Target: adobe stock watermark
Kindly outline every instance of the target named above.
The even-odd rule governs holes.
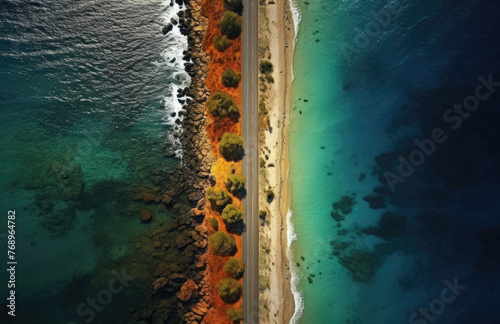
[[[430,301],[428,307],[419,307],[418,311],[411,314],[408,320],[408,324],[426,324],[430,322],[434,322],[439,315],[443,314],[446,308],[446,306],[454,302],[458,296],[460,296],[462,292],[466,290],[469,287],[462,285],[460,285],[457,278],[455,278],[452,283],[446,279],[442,283],[446,286],[441,291],[439,298],[434,299]]]
[[[355,54],[359,54],[368,47],[374,38],[378,38],[386,27],[387,28],[401,13],[405,8],[400,2],[399,0],[392,0],[384,6],[384,8],[378,11],[373,10],[369,13],[373,19],[366,23],[364,29],[358,31],[351,44],[341,43],[340,45],[342,52],[348,63],[351,63],[352,58]]]
[[[446,142],[449,137],[446,131],[441,128],[434,128],[431,132],[428,137],[421,140],[417,138],[413,141],[416,147],[406,158],[399,154],[398,158],[399,164],[397,168],[397,175],[389,170],[384,173],[385,182],[392,192],[394,192],[396,184],[405,182],[405,180],[412,176],[416,168],[420,166],[425,162],[427,158],[434,154],[438,144],[442,144]],[[481,102],[489,99],[492,94],[496,92],[496,88],[500,88],[500,82],[494,82],[492,73],[486,78],[480,76],[476,79],[480,82],[475,89],[474,94],[466,97],[461,104],[454,103],[453,108],[448,109],[443,113],[442,118],[443,122],[450,125],[450,128],[454,131],[460,128],[464,120],[468,119],[472,113],[478,110]]]
[[[76,314],[81,317],[83,322],[90,323],[96,318],[96,312],[102,312],[105,306],[109,305],[113,299],[113,295],[121,293],[135,277],[126,274],[124,267],[121,273],[119,273],[115,270],[110,271],[113,277],[109,280],[107,288],[102,289],[97,292],[95,297],[87,297],[85,301],[76,306]],[[73,321],[66,324],[76,324],[78,323]]]

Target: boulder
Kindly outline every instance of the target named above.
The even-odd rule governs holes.
[[[188,301],[189,300],[194,296],[198,289],[198,285],[191,279],[188,279],[182,286],[180,290],[176,295],[178,299],[184,302]]]
[[[165,35],[169,33],[173,28],[173,25],[172,24],[168,24],[168,25],[163,27],[162,30],[163,35]]]

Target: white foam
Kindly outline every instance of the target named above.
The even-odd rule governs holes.
[[[291,245],[297,238],[291,219],[293,214],[290,208],[286,215],[287,229],[287,257],[289,261],[291,273],[291,288],[294,298],[295,308],[294,313],[290,321],[290,324],[297,324],[302,316],[304,308],[304,303],[303,298],[297,288],[300,281],[300,277],[298,273],[298,270],[293,261],[293,256],[291,248]],[[295,0],[290,0],[290,9],[291,9],[295,35],[293,43],[294,49],[296,44],[299,27],[302,17],[301,11],[300,11],[295,3]],[[293,60],[291,63],[292,83],[294,79],[293,66]],[[288,169],[286,173],[290,173]]]
[[[302,19],[302,14],[300,10],[295,3],[295,0],[290,0],[290,7],[292,14],[292,18],[294,25],[294,29],[295,35],[293,43],[294,49],[295,52],[295,47],[297,39],[298,32],[299,30],[299,26]],[[293,59],[291,63],[292,83],[294,80],[293,63]]]
[[[294,297],[295,307],[294,313],[290,321],[291,324],[297,324],[299,321],[302,315],[304,307],[303,297],[297,289],[297,286],[300,281],[300,277],[298,273],[297,267],[293,264],[293,257],[291,247],[292,242],[296,240],[297,238],[291,219],[292,215],[292,211],[289,209],[287,213],[286,219],[287,225],[287,257],[289,261],[290,265],[291,273],[291,289]]]
[[[302,14],[300,10],[295,3],[295,0],[290,0],[290,8],[292,13],[292,17],[294,24],[294,29],[295,33],[294,44],[295,42],[298,34],[299,28],[299,26],[302,19]]]
[[[163,100],[166,113],[165,116],[165,121],[167,125],[174,126],[177,118],[182,120],[184,116],[179,116],[179,113],[182,109],[184,105],[179,103],[178,99],[186,100],[187,97],[178,98],[178,90],[188,88],[191,84],[191,78],[185,69],[184,63],[189,63],[183,59],[184,51],[188,51],[188,45],[187,36],[183,35],[179,28],[180,24],[172,25],[172,29],[166,36],[165,34],[167,47],[162,51],[161,56],[163,60],[160,65],[167,70],[169,77],[167,81],[168,85],[166,90],[166,94]],[[186,9],[184,5],[180,6],[175,1],[171,7],[171,0],[167,0],[162,3],[164,12],[162,16],[163,24],[166,25],[170,24],[172,19],[179,20],[177,13]],[[168,139],[176,153],[176,157],[182,159],[183,153],[180,137],[184,131],[179,124],[179,137],[175,138],[172,133],[168,135]],[[170,116],[175,111],[175,117]]]

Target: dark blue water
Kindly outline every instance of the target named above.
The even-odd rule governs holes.
[[[300,279],[296,284],[299,308],[294,319],[302,323],[451,323],[500,323],[498,304],[500,297],[500,219],[498,215],[500,191],[498,163],[500,159],[500,84],[486,85],[489,78],[500,83],[500,23],[500,2],[478,1],[320,1],[296,2],[302,14],[295,54],[290,156],[292,196],[291,221],[295,234],[292,250],[294,271]]]
[[[151,233],[172,220],[172,209],[160,204],[148,204],[132,197],[141,192],[161,195],[180,160],[168,152],[182,153],[180,142],[171,135],[175,127],[172,115],[181,108],[176,98],[177,89],[189,85],[190,79],[183,69],[182,52],[187,46],[187,41],[176,26],[167,37],[160,30],[182,8],[163,1],[28,1],[0,0],[0,131],[1,143],[0,172],[1,239],[2,263],[7,259],[7,211],[16,209],[16,302],[16,323],[64,323],[69,322],[126,323],[151,290],[154,270],[161,258],[152,256],[155,241],[165,243],[170,237]],[[139,216],[142,210],[148,210],[154,216],[149,224],[141,223]],[[105,307],[92,309],[87,298],[98,298]],[[5,271],[2,271],[2,305],[7,295]],[[128,282],[116,281],[124,273],[132,278]],[[177,211],[188,208],[184,202],[175,206]],[[110,282],[115,292],[109,297]],[[7,309],[2,306],[3,317]]]

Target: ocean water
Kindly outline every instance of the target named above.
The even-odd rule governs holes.
[[[292,205],[288,216],[290,253],[297,308],[291,323],[420,323],[500,323],[500,312],[497,306],[500,299],[500,220],[498,215],[500,187],[498,167],[499,157],[500,88],[487,80],[500,81],[500,44],[497,36],[500,29],[500,3],[492,1],[357,1],[309,0],[293,2],[300,15],[294,59],[290,138],[290,173]]]
[[[151,285],[153,272],[143,260],[154,263],[145,245],[153,245],[147,234],[162,224],[168,224],[172,219],[171,210],[133,201],[131,195],[141,190],[153,192],[159,188],[158,176],[175,170],[182,156],[181,142],[173,136],[175,114],[182,107],[177,100],[177,90],[189,86],[190,78],[184,70],[183,51],[187,49],[187,38],[180,33],[178,25],[165,37],[160,30],[183,8],[169,1],[107,1],[61,1],[55,0],[33,1],[0,0],[0,134],[1,142],[0,171],[0,203],[2,214],[0,244],[3,261],[7,261],[7,210],[16,210],[16,323],[80,323],[92,321],[96,323],[125,323]],[[116,273],[134,276],[116,294],[99,296],[104,308],[93,312],[95,317],[90,319],[87,305],[77,313],[77,307],[106,288]],[[138,213],[145,208],[153,214],[152,223],[142,224]],[[8,295],[6,271],[1,271],[3,305]],[[2,306],[1,323],[6,321],[6,307]]]

